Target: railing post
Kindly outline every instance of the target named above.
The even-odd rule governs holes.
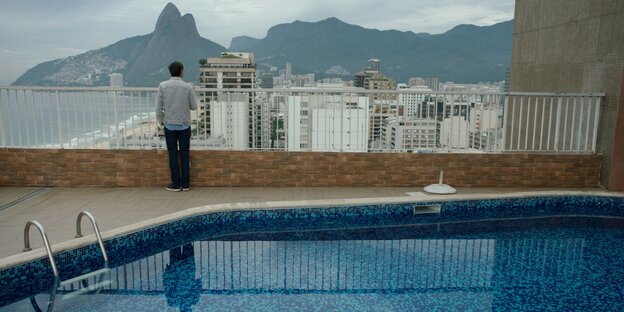
[[[515,95],[512,102],[511,111],[511,120],[509,142],[509,150],[514,150],[514,139],[513,141],[515,122],[515,114],[516,102],[516,98]]]
[[[562,97],[560,96],[558,97],[557,106],[556,119],[555,132],[554,145],[554,149],[555,153],[558,152],[559,148],[559,134],[561,117],[561,113]]]
[[[7,120],[9,125],[8,126],[10,146],[15,146],[14,136],[13,129],[13,121],[12,121],[14,117],[11,108],[11,102],[10,93],[8,89],[6,93],[7,97],[7,106],[8,116]]]
[[[594,119],[594,125],[592,143],[592,152],[595,153],[596,151],[597,140],[598,132],[598,128],[600,116],[601,106],[601,97],[597,95],[596,100],[596,109]]]
[[[578,129],[577,140],[577,144],[576,149],[577,151],[581,151],[581,139],[582,135],[581,130],[582,132],[583,116],[583,106],[582,106],[584,98],[582,96],[581,99],[581,106],[579,114],[577,129]],[[577,105],[577,100],[575,97],[574,104],[574,115],[576,115]],[[574,123],[574,118],[573,121]]]
[[[56,93],[56,100],[57,118],[58,134],[59,144],[60,148],[64,148],[62,130],[62,120],[60,106],[60,94],[59,90],[56,90],[55,95]]]
[[[114,112],[115,131],[114,136],[116,144],[116,148],[119,149],[120,134],[119,130],[118,113],[118,106],[117,91],[113,91]]]
[[[545,95],[542,99],[541,115],[540,128],[540,136],[539,149],[541,152],[543,144],[544,129],[544,125],[545,121],[544,122],[545,114],[546,103],[546,99]]]
[[[527,102],[526,107],[527,105],[526,123],[525,138],[524,147],[524,151],[528,151],[529,149],[528,145],[529,139],[530,126],[531,108],[531,96],[528,96]]]
[[[21,146],[28,146],[30,134],[29,126],[27,125],[28,123],[28,107],[26,107],[26,91],[24,88],[22,91],[24,101],[23,105],[20,105],[18,99],[20,98],[17,94],[17,90],[15,90],[15,103],[18,107],[22,107],[25,117],[23,122],[19,121],[19,123],[26,125],[26,137],[23,141],[22,138],[22,127],[20,126],[17,127],[17,134],[19,139],[20,145]],[[20,119],[17,115],[15,119],[20,120]],[[17,111],[19,116],[19,108]]]
[[[591,124],[591,106],[592,98],[593,97],[589,96],[587,98],[583,97],[583,101],[581,103],[581,111],[583,112],[587,112],[586,122],[585,133],[585,140],[583,149],[586,153],[588,151],[589,139],[589,131]],[[580,147],[580,142],[579,144],[579,149]]]
[[[2,147],[6,147],[6,140],[5,135],[6,131],[4,127],[2,110],[3,112],[2,90],[0,90],[0,142],[2,145]]]
[[[551,131],[552,126],[553,112],[554,101],[554,97],[551,96],[550,98],[549,113],[548,132],[546,147],[546,150],[550,150],[550,145],[551,137],[552,129]]]
[[[33,134],[34,138],[33,141],[36,145],[39,140],[38,139],[38,134],[36,120],[36,111],[35,98],[35,94],[36,94],[34,90],[31,90],[32,108],[32,112],[33,112],[32,116]]]
[[[497,150],[501,152],[505,152],[507,149],[506,145],[507,141],[506,135],[507,133],[507,122],[506,124],[507,115],[509,111],[509,97],[511,96],[507,92],[504,96],[504,104],[502,112],[500,114],[500,120],[502,131],[502,135],[501,142],[502,148],[498,149]],[[497,135],[496,140],[498,140],[498,132]]]
[[[336,95],[336,97],[340,96],[340,102],[333,104],[338,106],[341,108],[340,113],[340,147],[339,151],[342,152],[344,151],[343,141],[343,137],[345,132],[344,123],[344,114],[346,107],[346,106],[343,99],[344,95],[340,94],[342,95]]]
[[[450,116],[449,122],[450,126],[449,135],[449,140],[448,142],[449,146],[448,151],[451,151],[453,148],[453,125],[454,117],[453,119],[455,99],[454,95],[451,94],[450,97],[451,97]],[[458,138],[458,143],[459,141],[459,136]]]
[[[538,114],[539,106],[539,98],[537,95],[534,100],[534,108],[533,126],[532,141],[531,150],[535,150],[535,145],[536,133],[537,127],[536,129],[537,123]]]
[[[520,99],[520,103],[518,123],[518,138],[516,146],[516,150],[520,151],[520,147],[522,132],[522,122],[524,107],[524,97],[523,95]],[[525,145],[525,149],[526,151],[526,147]]]

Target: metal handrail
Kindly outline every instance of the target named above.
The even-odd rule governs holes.
[[[104,247],[100,232],[94,217],[92,214],[86,211],[81,211],[78,215],[76,223],[76,238],[79,238],[83,236],[81,233],[81,222],[82,216],[87,216],[91,222],[94,228],[95,234],[99,245],[103,255],[104,260],[107,265],[108,261],[108,257]]]
[[[59,276],[58,270],[54,259],[47,235],[42,225],[38,221],[32,220],[26,223],[24,230],[24,243],[25,247],[24,247],[23,251],[26,252],[31,250],[30,245],[29,234],[29,230],[31,225],[35,225],[36,228],[38,228],[43,240],[46,251],[53,271],[55,278],[58,278]]]

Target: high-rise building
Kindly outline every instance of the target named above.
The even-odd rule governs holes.
[[[236,150],[247,150],[249,143],[249,124],[248,120],[249,112],[249,96],[245,93],[221,93],[217,99],[210,102],[210,110],[212,119],[210,125],[211,137],[222,138],[225,143],[225,148]]]
[[[425,80],[419,77],[413,77],[409,79],[408,84],[409,87],[420,86],[426,86]]]
[[[503,90],[502,91],[507,93],[510,92],[511,82],[511,71],[510,67],[507,67],[505,73],[505,79],[503,84]]]
[[[289,81],[292,80],[292,67],[291,63],[286,63],[285,73],[285,80]]]
[[[202,65],[200,69],[200,82],[204,88],[234,89],[256,88],[256,66],[254,62],[254,53],[232,52],[223,52],[219,58],[206,58],[206,64]]]
[[[470,130],[469,145],[472,149],[487,151],[495,151],[501,142],[502,132],[500,129],[501,122],[499,116],[502,113],[498,111],[501,106],[494,102],[488,104],[477,102],[471,110],[470,108]]]
[[[398,96],[398,103],[399,107],[404,107],[405,117],[433,118],[431,119],[435,119],[435,113],[429,114],[428,115],[429,111],[424,108],[429,100],[430,96],[431,89],[423,85],[412,87],[404,90],[411,92],[400,93]],[[429,104],[433,105],[434,103]]]
[[[297,75],[294,80],[294,86],[299,87],[304,87],[311,84],[315,82],[315,75],[313,74],[308,74],[304,75]]]
[[[375,58],[371,59],[369,59],[368,64],[368,70],[373,71],[379,72],[380,70],[380,60]]]
[[[284,85],[284,81],[283,77],[279,76],[277,77],[273,77],[272,81],[273,87],[283,87]]]
[[[397,90],[397,83],[394,79],[390,78],[379,72],[370,76],[368,80],[367,84],[365,84],[365,89],[372,90]],[[387,95],[375,94],[372,99],[396,99],[396,95]]]
[[[370,139],[369,146],[373,150],[381,148],[381,133],[384,119],[386,118],[400,115],[396,94],[379,92],[381,93],[371,93],[369,96],[370,110],[369,139]],[[370,90],[397,90],[397,82],[380,72],[380,59],[370,59],[368,63],[368,67],[364,70],[357,73],[354,77],[354,86]]]
[[[437,129],[439,122],[434,119],[419,119],[400,117],[395,117],[384,120],[384,126],[382,129],[382,149],[396,151],[406,151],[429,150],[436,148]]]
[[[239,52],[223,52],[218,58],[207,58],[205,64],[200,66],[200,83],[202,88],[221,89],[253,89],[257,88],[256,82],[257,72],[253,53]],[[249,148],[262,147],[268,147],[269,142],[263,142],[263,136],[266,140],[266,133],[270,133],[270,122],[267,115],[263,119],[262,103],[256,103],[254,92],[247,92],[249,109],[249,120],[248,124],[249,130]],[[211,115],[211,103],[217,100],[219,92],[217,90],[204,92],[200,97],[201,101],[199,116],[199,136],[204,135],[211,136],[213,127],[210,125],[214,120]]]
[[[274,83],[273,79],[274,77],[270,75],[266,74],[263,74],[260,79],[261,79],[261,88],[265,89],[269,89],[273,88],[274,85],[272,84]]]
[[[440,147],[444,148],[453,149],[467,149],[469,141],[469,124],[465,117],[466,116],[460,116],[452,115],[442,120],[440,132]]]
[[[366,152],[368,144],[368,97],[345,94],[337,95],[310,94],[308,95],[288,96],[288,140],[287,145],[289,150],[336,151],[349,151]]]
[[[369,59],[367,68],[359,72],[354,75],[354,86],[357,87],[364,88],[368,89],[368,80],[375,74],[380,73],[380,59]]]
[[[440,89],[439,77],[427,77],[423,80],[425,80],[425,85],[434,91],[439,91]]]
[[[394,117],[403,116],[403,113],[399,107],[396,99],[374,99],[370,101],[369,110],[370,117],[369,122],[369,147],[373,150],[377,150],[382,148],[381,143],[383,128],[385,119]],[[369,96],[369,98],[373,96]]]

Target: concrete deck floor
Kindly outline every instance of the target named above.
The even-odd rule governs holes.
[[[402,187],[379,188],[375,187],[308,187],[286,188],[264,187],[208,188],[194,188],[187,192],[170,192],[162,188],[91,188],[87,187],[45,188],[21,187],[0,187],[0,258],[21,253],[24,245],[23,229],[28,220],[37,220],[44,226],[51,244],[60,243],[74,238],[76,218],[81,211],[89,211],[94,215],[102,232],[194,207],[215,204],[249,202],[292,201],[329,199],[407,197],[409,192],[422,192],[422,188]],[[458,194],[497,194],[533,191],[552,191],[552,189],[489,188],[459,188]],[[43,246],[42,240],[36,229],[30,229],[30,242],[33,249]],[[82,226],[84,235],[93,234],[92,226],[83,220]]]

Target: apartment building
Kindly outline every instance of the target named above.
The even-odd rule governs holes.
[[[366,152],[368,144],[368,97],[345,94],[332,95],[328,94],[313,94],[307,95],[288,96],[287,145],[289,150],[336,151],[349,151]]]
[[[202,88],[219,89],[253,89],[257,88],[257,71],[253,53],[239,52],[222,52],[220,57],[212,58],[207,58],[205,64],[200,66],[200,83]],[[270,122],[267,117],[268,112],[262,110],[262,103],[256,102],[256,95],[252,92],[248,93],[248,106],[249,148],[255,148],[268,147],[269,141],[267,137],[270,133]],[[199,119],[198,123],[199,133],[212,137],[212,122],[216,119],[211,116],[211,109],[215,106],[210,103],[217,101],[221,92],[217,90],[204,92],[200,94],[201,102],[199,109]]]
[[[407,151],[428,150],[435,149],[437,145],[437,133],[439,126],[439,122],[433,119],[418,119],[401,117],[395,118],[387,118],[384,122],[384,126],[382,129],[382,148],[389,151]]]

